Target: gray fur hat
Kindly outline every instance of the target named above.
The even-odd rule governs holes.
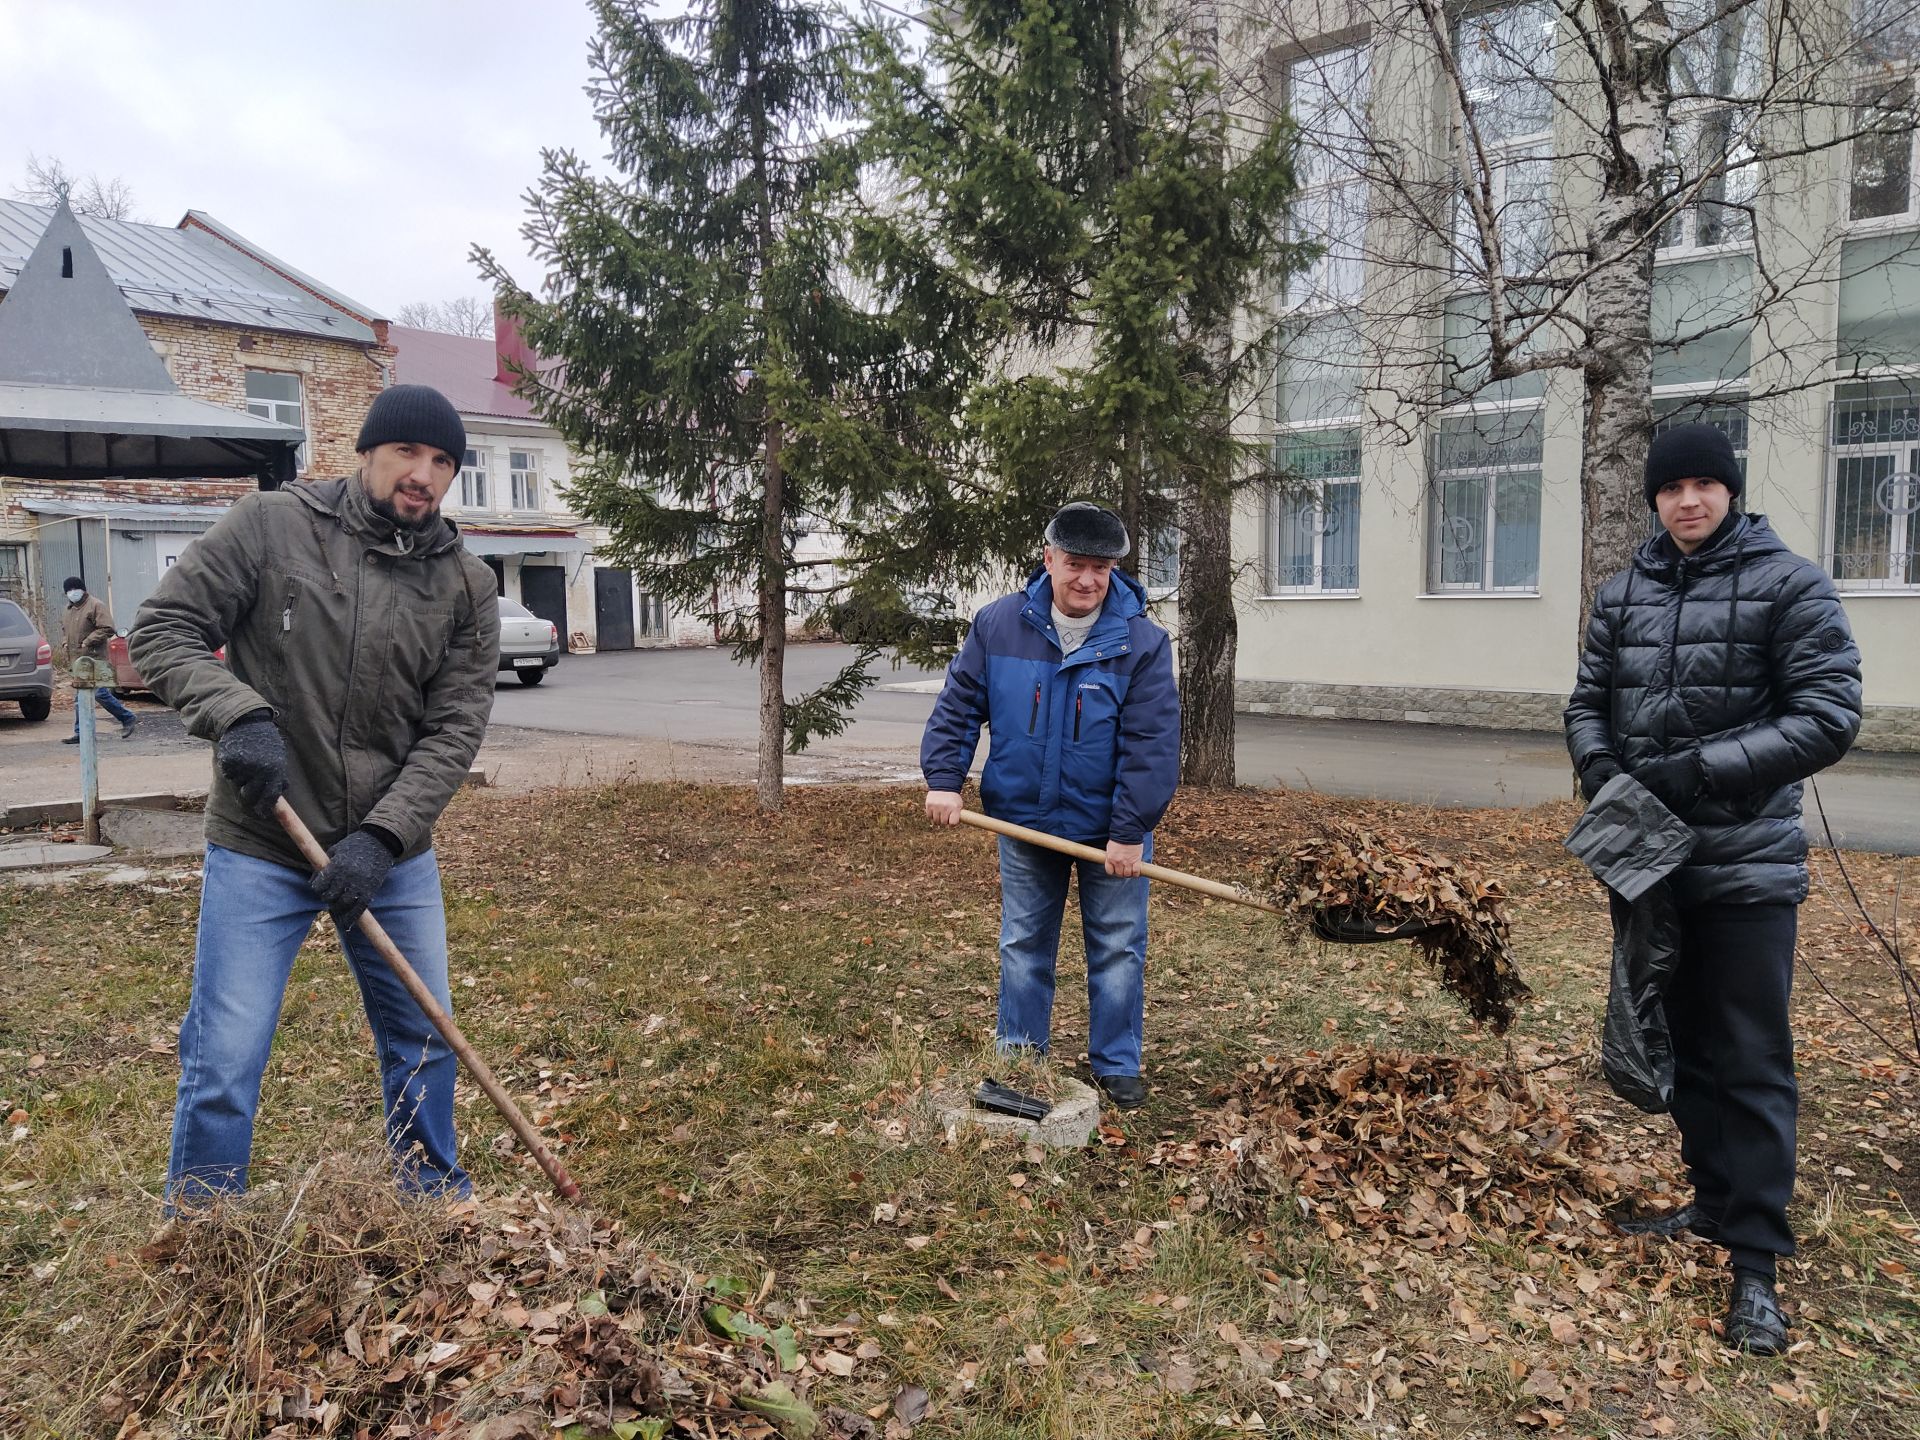
[[[1116,561],[1130,553],[1131,543],[1125,525],[1116,513],[1099,504],[1087,501],[1074,501],[1064,506],[1055,514],[1046,527],[1044,539],[1048,545],[1071,554]]]

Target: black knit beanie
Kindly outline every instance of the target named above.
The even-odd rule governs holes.
[[[403,384],[382,391],[369,409],[354,448],[363,453],[383,443],[415,443],[436,447],[452,457],[457,467],[462,461],[466,447],[464,425],[456,409],[439,391],[425,385]]]
[[[1736,499],[1743,490],[1744,482],[1731,441],[1724,431],[1706,423],[1691,423],[1672,428],[1654,436],[1645,465],[1643,489],[1649,509],[1655,508],[1655,497],[1666,484],[1686,478],[1719,480]]]
[[[1118,559],[1128,555],[1131,545],[1125,525],[1116,513],[1094,502],[1076,501],[1063,506],[1053,517],[1043,533],[1046,543],[1067,553],[1101,559]]]

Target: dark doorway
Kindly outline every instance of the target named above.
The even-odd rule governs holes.
[[[499,556],[485,556],[481,557],[494,574],[496,586],[496,596],[505,596],[505,571],[503,558]]]
[[[634,619],[632,603],[632,579],[630,570],[595,567],[595,607],[598,650],[628,650],[634,647]]]
[[[533,566],[522,564],[521,572],[522,603],[537,617],[550,621],[560,633],[563,648],[568,648],[569,627],[567,622],[565,570],[557,566]]]

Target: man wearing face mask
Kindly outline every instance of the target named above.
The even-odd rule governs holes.
[[[997,1043],[1003,1050],[1048,1049],[1057,953],[1069,883],[1077,869],[1088,972],[1090,1069],[1102,1093],[1119,1109],[1137,1109],[1147,1098],[1142,1072],[1148,884],[1139,867],[1151,857],[1152,832],[1174,795],[1178,780],[1180,712],[1167,632],[1146,615],[1146,589],[1114,564],[1132,548],[1121,518],[1098,504],[1078,501],[1061,508],[1046,528],[1041,565],[1025,588],[982,609],[952,665],[924,734],[922,752],[927,817],[935,824],[958,825],[964,783],[984,723],[992,740],[980,784],[982,809],[992,816],[1106,850],[1104,866],[1004,836],[999,841],[1002,905]]]
[[[1650,445],[1643,489],[1662,527],[1598,593],[1565,723],[1569,748],[1588,800],[1624,769],[1695,832],[1688,862],[1669,876],[1679,921],[1679,956],[1664,1000],[1674,1055],[1673,1110],[1693,1191],[1692,1203],[1667,1214],[1620,1217],[1626,1232],[1670,1238],[1686,1231],[1729,1248],[1733,1295],[1724,1326],[1727,1343],[1756,1354],[1781,1354],[1788,1342],[1786,1322],[1775,1292],[1776,1257],[1795,1253],[1787,1209],[1794,1185],[1797,1100],[1789,1006],[1799,904],[1808,896],[1807,841],[1800,822],[1802,782],[1845,755],[1863,718],[1860,658],[1835,586],[1823,570],[1789,551],[1762,517],[1732,510],[1745,482],[1726,434],[1697,423],[1659,434]],[[1626,924],[1626,906],[1614,896],[1615,924]]]
[[[215,743],[215,774],[207,812],[207,850],[192,995],[179,1040],[181,1071],[165,1195],[170,1208],[194,1206],[247,1185],[254,1109],[293,958],[322,906],[333,912],[378,1045],[388,1140],[403,1187],[429,1193],[465,1193],[469,1183],[455,1156],[454,1056],[354,925],[369,908],[440,1001],[450,1009],[444,913],[431,827],[468,772],[490,716],[497,666],[498,618],[493,573],[469,554],[439,510],[465,450],[464,426],[450,402],[429,386],[388,388],[372,405],[358,438],[358,474],[245,497],[183,555],[136,617],[129,648],[156,695],[182,713],[191,732]],[[272,815],[283,793],[328,851],[330,864],[314,876]]]
[[[116,632],[113,620],[105,604],[88,592],[82,577],[68,576],[63,586],[68,607],[63,617],[63,631],[69,662],[82,656],[104,661],[108,658],[108,647]],[[97,703],[121,724],[121,739],[130,739],[135,731],[136,718],[107,686],[100,686],[93,690]],[[63,743],[79,745],[79,719],[76,705],[75,730]]]

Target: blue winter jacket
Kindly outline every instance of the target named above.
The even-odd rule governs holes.
[[[1167,632],[1146,615],[1146,591],[1132,578],[1116,569],[1101,614],[1080,649],[1065,657],[1051,617],[1052,583],[1041,568],[1023,591],[994,601],[979,613],[948,675],[924,734],[920,761],[929,790],[961,790],[984,722],[990,730],[990,753],[981,780],[982,805],[989,815],[1087,844],[1141,844],[1165,812],[1178,783],[1180,713]]]

